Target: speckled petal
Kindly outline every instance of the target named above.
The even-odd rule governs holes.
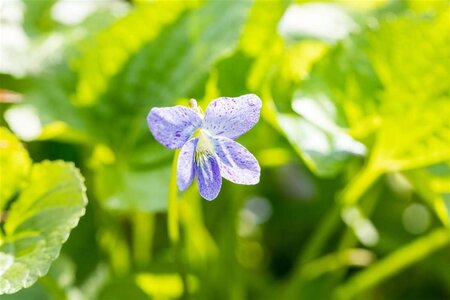
[[[238,137],[252,128],[259,120],[262,103],[259,97],[253,94],[249,94],[234,98],[222,97],[215,100],[208,105],[205,112],[205,116],[204,127],[214,135],[224,136],[233,139]]]
[[[260,178],[260,167],[255,157],[244,147],[238,143],[228,138],[216,136],[214,139],[215,149],[217,155],[221,176],[232,182],[239,184],[253,185],[258,183]]]
[[[180,152],[177,163],[177,184],[180,191],[186,190],[191,184],[194,178],[195,173],[194,162],[194,156],[196,147],[198,140],[197,138],[192,139],[185,143]]]
[[[190,137],[197,128],[201,126],[202,121],[199,115],[191,109],[183,106],[173,106],[175,107],[159,108],[152,108],[147,117],[147,122],[150,130],[157,141],[168,148],[175,149],[182,147],[184,144]]]
[[[216,198],[221,188],[222,180],[218,163],[214,156],[206,156],[201,164],[195,163],[195,172],[197,176],[198,184],[200,193],[203,198],[210,201]]]

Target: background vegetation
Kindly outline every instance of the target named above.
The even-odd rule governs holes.
[[[394,0],[300,2],[280,1],[117,1],[23,0],[1,2],[0,108],[2,128],[0,132],[0,294],[2,299],[169,299],[174,298],[215,299],[450,299],[450,101],[450,18],[448,1]],[[258,94],[263,100],[262,118],[256,127],[238,141],[256,155],[263,169],[259,186],[237,186],[226,181],[218,198],[210,203],[200,199],[196,186],[177,196],[171,183],[171,163],[174,153],[158,144],[149,133],[145,117],[151,107],[187,104],[187,98],[197,98],[203,107],[218,96],[237,96],[248,93]],[[177,200],[168,209],[168,197]]]

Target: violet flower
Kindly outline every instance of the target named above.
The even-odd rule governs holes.
[[[249,185],[259,183],[260,167],[254,156],[244,147],[234,140],[249,130],[258,122],[262,104],[260,98],[252,93],[235,98],[222,97],[215,100],[208,105],[204,115],[195,100],[191,100],[190,107],[178,106],[162,108],[153,108],[148,115],[147,120],[149,128],[156,140],[163,145],[171,149],[181,148],[177,163],[177,184],[180,190],[184,191],[189,187],[196,175],[201,196],[209,201],[216,198],[221,188],[222,182],[222,177],[234,183]]]

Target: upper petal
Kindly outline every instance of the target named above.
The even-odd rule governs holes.
[[[200,161],[195,163],[195,170],[197,177],[199,189],[201,196],[207,200],[214,200],[217,196],[221,188],[222,180],[218,163],[215,157],[211,155],[205,155]]]
[[[197,128],[201,126],[202,121],[199,115],[191,109],[183,106],[173,106],[175,107],[159,108],[153,108],[147,116],[147,120],[149,128],[156,140],[160,143],[169,148],[174,149],[180,148],[190,137]]]
[[[237,184],[245,184],[249,185],[258,183],[260,178],[260,167],[255,157],[244,147],[238,143],[228,138],[216,136],[214,139],[215,149],[217,156],[221,175],[226,179]]]
[[[178,157],[177,166],[177,184],[180,190],[183,191],[187,189],[191,184],[193,180],[195,174],[194,161],[194,156],[196,147],[198,140],[197,138],[189,140],[185,143],[181,149],[180,153]]]
[[[225,97],[218,98],[209,104],[205,112],[204,126],[214,135],[219,135],[234,139],[251,129],[259,120],[262,103],[259,97],[253,94],[248,94],[242,96],[233,98]]]

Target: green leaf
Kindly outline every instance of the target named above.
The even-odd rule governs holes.
[[[376,34],[370,37],[372,48],[370,54],[375,68],[384,87],[384,91],[381,95],[382,104],[379,111],[383,120],[377,134],[372,156],[376,164],[383,167],[387,171],[393,171],[417,168],[450,160],[450,153],[447,148],[450,143],[450,125],[448,121],[450,110],[450,67],[450,47],[448,40],[450,33],[448,27],[449,9],[434,19],[405,18],[384,23]],[[415,32],[415,35],[403,35],[406,28]]]
[[[321,101],[304,98],[301,94],[297,94],[296,99],[293,103],[293,108],[300,115],[279,114],[279,123],[290,142],[308,165],[310,169],[320,176],[331,176],[335,175],[345,167],[351,157],[364,155],[366,150],[364,145],[356,141],[348,135],[345,129],[338,126],[336,120],[336,113],[333,109],[333,104],[327,99],[322,97]]]
[[[434,13],[448,9],[448,3],[449,2],[440,0],[434,1],[411,0],[410,0],[407,0],[406,2],[411,10],[418,11],[416,12]]]
[[[110,137],[110,144],[115,150],[119,147],[120,151],[127,152],[134,147],[135,142],[145,144],[149,142],[149,133],[145,118],[152,106],[168,106],[176,104],[177,99],[183,98],[196,97],[198,85],[204,82],[211,67],[218,60],[231,52],[237,44],[240,32],[246,18],[246,14],[250,3],[245,1],[239,2],[227,2],[210,2],[196,10],[190,11],[182,15],[174,24],[165,27],[159,36],[150,43],[144,43],[140,49],[133,55],[129,59],[117,75],[108,82],[108,89],[99,101],[105,104],[92,107],[91,114],[102,133],[114,123],[114,130],[107,130]],[[118,114],[122,117],[117,119]]]
[[[5,205],[11,198],[26,182],[31,164],[31,159],[21,143],[9,130],[3,127],[0,127],[0,212]]]
[[[409,170],[428,166],[450,160],[450,152],[448,148],[450,141],[450,125],[448,118],[450,111],[450,83],[448,79],[450,75],[450,58],[447,53],[450,53],[448,22],[449,9],[433,19],[407,17],[383,22],[377,31],[371,33],[368,39],[371,46],[368,54],[371,58],[374,69],[383,86],[383,90],[378,91],[380,102],[377,109],[380,119],[380,123],[374,135],[374,141],[368,163],[360,174],[375,172],[378,177],[381,173]],[[347,188],[350,192],[345,194],[342,198],[347,205],[354,204],[365,191]],[[415,31],[414,35],[403,35],[406,29]],[[408,64],[403,63],[408,60]]]
[[[378,27],[366,28],[357,34],[349,37],[331,49],[324,58],[315,65],[311,75],[301,86],[300,91],[304,96],[320,103],[323,97],[331,100],[336,111],[335,122],[341,127],[348,128],[349,134],[369,146],[370,155],[366,169],[361,173],[370,174],[371,182],[384,173],[419,168],[449,160],[450,128],[448,121],[450,97],[450,84],[448,80],[450,76],[448,14],[448,9],[435,16],[406,16],[382,20]],[[366,191],[347,188],[351,191],[341,198],[347,204],[352,204]],[[404,35],[405,31],[415,31],[414,35]]]
[[[115,75],[119,73],[131,56],[135,55],[145,44],[149,43],[156,38],[162,29],[169,24],[173,23],[185,10],[195,2],[184,2],[180,1],[170,3],[164,2],[144,3],[138,4],[137,8],[124,18],[120,19],[109,28],[101,32],[92,38],[91,42],[85,44],[81,54],[81,58],[73,62],[75,69],[79,73],[80,79],[77,84],[76,93],[74,100],[75,104],[84,106],[93,104],[108,88],[108,83]],[[132,30],[133,34],[128,34],[127,30]]]
[[[314,66],[311,73],[301,85],[299,89],[304,96],[313,99],[319,99],[325,97],[331,100],[334,104],[336,112],[336,121],[339,125],[350,129],[353,137],[364,138],[373,131],[376,126],[380,100],[378,94],[382,87],[380,82],[372,66],[369,58],[366,52],[369,48],[365,31],[359,35],[350,37],[344,40],[329,50],[325,56],[317,63]]]
[[[278,35],[277,31],[279,22],[284,13],[291,1],[289,0],[285,0],[281,1],[255,1],[255,2],[250,11],[248,20],[245,24],[240,42],[240,46],[246,55],[255,56],[264,55],[267,49],[267,45],[272,43],[274,37]]]
[[[51,264],[58,256],[63,243],[68,239],[71,229],[77,225],[80,218],[84,213],[87,201],[83,179],[73,164],[60,161],[53,162],[45,161],[33,165],[28,185],[22,191],[19,197],[13,204],[9,212],[4,228],[5,235],[0,242],[0,289],[0,294],[13,293],[23,288],[31,286],[37,279],[47,273]]]

